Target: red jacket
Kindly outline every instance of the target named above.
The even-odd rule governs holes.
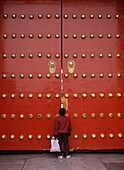
[[[71,125],[70,118],[67,116],[60,116],[56,118],[55,123],[55,135],[57,135],[59,133],[69,133],[70,130],[71,132]]]

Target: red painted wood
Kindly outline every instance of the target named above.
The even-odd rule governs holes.
[[[0,42],[1,40],[0,51],[0,97],[3,93],[8,95],[5,99],[1,97],[0,98],[0,114],[6,114],[6,119],[0,119],[0,136],[4,134],[7,136],[5,140],[0,140],[0,150],[42,150],[49,149],[50,145],[49,139],[47,139],[47,135],[53,135],[54,123],[54,119],[60,107],[60,98],[56,98],[55,95],[58,94],[60,95],[60,79],[61,53],[60,49],[61,45],[61,38],[55,38],[56,33],[60,35],[60,17],[57,19],[54,15],[60,15],[60,2],[53,3],[51,7],[51,2],[39,1],[0,1],[1,10],[0,23],[1,27],[0,36],[1,34]],[[56,69],[56,73],[52,74],[50,78],[47,78],[47,74],[51,74],[49,72],[48,62],[52,60],[56,61],[57,65]],[[9,139],[11,134],[15,134],[15,138],[13,140]],[[27,139],[29,134],[33,134],[33,138],[31,140]],[[38,134],[41,134],[42,138],[41,140],[36,139]],[[5,39],[1,36],[6,33],[9,37]],[[10,115],[15,113],[15,118],[11,120]],[[29,120],[28,115],[33,113],[33,118]],[[51,113],[51,118],[47,120],[46,115]],[[11,38],[11,34],[16,34],[16,39]],[[38,119],[37,116],[38,114],[42,114],[42,119]],[[15,94],[15,98],[13,100],[10,96],[11,94]],[[29,38],[29,34],[33,34],[35,38]],[[11,58],[11,54],[15,54],[17,56],[15,58]],[[2,78],[2,74],[6,74],[8,76],[6,78]],[[24,118],[20,120],[20,114],[24,114]],[[5,14],[9,15],[6,19],[2,17]],[[16,13],[16,17],[14,20],[11,16]],[[34,18],[32,20],[28,17],[33,14]],[[38,38],[38,34],[42,34],[43,38]],[[24,58],[20,58],[20,54],[25,54]],[[11,74],[15,74],[16,78],[11,78]],[[25,94],[24,98],[19,97],[20,94]],[[47,94],[51,94],[51,98],[46,98]],[[24,135],[24,139],[20,140],[20,135]],[[21,34],[25,34],[25,38],[20,37]],[[47,34],[51,34],[51,38],[47,38]],[[7,58],[3,58],[3,54],[7,54]],[[29,58],[29,54],[33,54],[33,58]],[[24,74],[24,78],[20,78],[20,74]],[[33,78],[29,78],[29,74],[33,74]],[[42,74],[42,78],[38,78],[38,74]],[[33,94],[33,98],[28,97],[29,94]],[[42,94],[42,98],[38,98],[38,94]],[[23,20],[21,17],[22,14],[26,16]],[[59,54],[59,58],[54,57],[57,54]],[[47,54],[51,54],[50,58],[47,57]],[[52,18],[46,18],[50,14]],[[42,15],[42,18],[38,18],[38,15]],[[42,54],[42,57],[38,57],[38,54]],[[59,78],[56,78],[56,74],[59,74]]]
[[[124,1],[103,0],[89,0],[91,1],[81,0],[73,1],[62,0],[62,8],[60,1],[30,1],[15,0],[11,1],[8,0],[0,2],[0,56],[0,144],[0,150],[43,150],[50,149],[50,140],[46,138],[53,135],[55,117],[61,105],[61,95],[68,94],[68,113],[71,119],[72,125],[72,134],[70,138],[70,148],[76,150],[89,150],[124,149],[124,141],[123,109],[124,101],[123,96],[124,92],[123,88],[124,80],[123,76],[124,72],[124,63],[123,59],[124,51],[123,45],[124,37]],[[50,74],[49,72],[48,61],[56,61],[56,73]],[[71,60],[75,61],[75,69],[73,73],[69,73],[67,66],[67,62]],[[61,76],[63,79],[63,94],[62,91]],[[37,118],[38,114],[42,114],[42,119]],[[74,113],[78,114],[78,118],[74,118]],[[85,112],[87,114],[87,118],[82,117]],[[39,134],[43,137],[40,139],[36,138]],[[41,98],[37,98],[39,94],[43,94]],[[37,38],[40,33],[43,38]],[[90,117],[95,112],[95,118]],[[104,112],[104,118],[99,117]],[[19,139],[22,134],[25,139]],[[81,38],[82,35],[86,35],[84,39]],[[64,38],[66,33],[69,38]],[[59,34],[59,39],[54,36]],[[68,58],[63,56],[68,53]],[[11,118],[13,113],[16,118]],[[99,135],[104,134],[104,139]],[[42,54],[42,57],[38,57],[38,54]],[[42,78],[37,77],[40,73]],[[86,97],[82,97],[82,94],[87,95]],[[50,119],[45,116],[51,115]],[[60,73],[63,68],[63,75]],[[33,38],[28,36],[33,34]],[[59,53],[59,57],[54,56]],[[24,98],[19,96],[24,94]],[[59,93],[59,98],[55,97]],[[105,97],[100,97],[101,93]],[[113,117],[109,117],[112,112]],[[20,115],[24,116],[24,118],[20,118]],[[32,135],[32,139],[29,139],[30,135]],[[89,37],[93,34],[94,38]],[[110,34],[111,38],[106,37]],[[73,57],[74,53],[78,56]],[[48,93],[51,97],[47,98]],[[121,113],[122,117],[117,116]],[[29,118],[30,113],[33,117]],[[109,97],[111,92],[113,96]],[[77,36],[75,39],[72,35]],[[20,37],[24,34],[24,38]],[[50,38],[46,37],[50,34]],[[73,96],[77,93],[77,97]],[[15,39],[12,36],[16,35]],[[49,79],[49,74],[52,76]],[[33,97],[30,97],[32,93]],[[13,99],[13,94],[15,95]],[[95,96],[90,96],[95,94]],[[117,96],[118,94],[122,96]],[[62,23],[61,21],[62,14]],[[113,137],[111,138],[112,133]]]
[[[68,101],[68,114],[70,115],[72,122],[72,126],[71,147],[75,149],[120,149],[124,148],[123,139],[118,137],[118,133],[123,133],[123,129],[124,125],[123,120],[123,107],[124,103],[123,94],[124,93],[123,86],[124,83],[123,74],[124,61],[123,56],[124,50],[123,45],[124,38],[123,36],[124,32],[123,11],[124,3],[121,1],[76,1],[70,4],[69,1],[64,1],[63,6],[63,15],[68,15],[68,18],[63,19],[63,35],[68,34],[69,38],[63,38],[63,54],[68,54],[69,58],[64,58],[64,74],[68,74],[69,78],[64,77],[64,94],[69,94]],[[68,73],[67,62],[71,60],[75,61],[75,69],[74,73]],[[102,118],[100,117],[100,113],[104,113],[106,117]],[[117,113],[122,113],[122,118],[117,117]],[[85,113],[87,114],[87,118],[85,119],[81,116]],[[113,93],[113,97],[111,99],[108,95],[109,93]],[[122,94],[121,98],[117,97],[117,92]],[[85,35],[87,37],[85,39],[81,39],[81,35]],[[78,118],[74,118],[74,113],[78,113]],[[113,118],[109,118],[109,113],[113,113]],[[106,136],[104,138],[100,138],[100,134],[104,134]],[[86,98],[81,97],[83,93],[87,94]],[[92,113],[96,114],[95,118],[90,117]],[[108,33],[112,35],[112,38],[107,38]],[[80,56],[85,53],[86,57],[84,59]],[[87,139],[83,138],[83,134],[87,134]],[[109,135],[112,133],[114,137],[110,139]],[[73,34],[77,34],[77,38],[73,38]],[[103,34],[103,38],[99,38],[99,34]],[[120,38],[116,38],[116,34],[120,34]],[[121,73],[121,77],[117,77],[117,73]],[[73,94],[77,94],[78,98],[74,98]],[[92,134],[96,134],[96,138],[92,138]],[[75,135],[79,135],[77,139],[73,139]],[[91,97],[92,92],[97,96]],[[104,94],[103,98],[100,97],[100,93]],[[85,15],[85,18],[81,19],[81,15]],[[78,74],[77,78],[74,78],[74,74]],[[121,56],[119,59],[116,54],[120,54]],[[74,54],[78,54],[76,58],[73,57]],[[82,77],[82,74],[86,74],[85,78]],[[94,38],[89,37],[93,33]],[[99,54],[103,54],[103,57],[99,57]],[[93,79],[91,76],[93,73],[95,76]],[[101,14],[102,18],[97,18]],[[108,57],[108,54],[112,54],[112,56]],[[101,79],[100,74],[104,74]],[[73,15],[76,15],[76,18],[73,18]],[[109,74],[112,74],[112,77],[109,77]],[[109,18],[108,14],[112,17]],[[94,55],[92,58],[92,53]]]

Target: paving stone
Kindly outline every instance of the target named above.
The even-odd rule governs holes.
[[[104,164],[107,169],[108,170],[124,170],[124,163],[104,163]]]
[[[101,161],[105,163],[113,163],[111,162],[118,163],[124,163],[124,154],[123,157],[121,157],[117,155],[116,154],[116,158],[115,156],[114,158],[112,154],[111,157],[102,158]]]
[[[62,159],[58,159],[56,153],[45,153],[41,154],[29,154],[5,155],[0,155],[0,170],[124,170],[124,154],[99,154],[87,153],[89,154],[81,153],[72,153],[72,157],[68,159],[64,158]]]
[[[28,159],[24,167],[24,170],[42,170],[40,169],[47,170],[78,170],[91,170],[89,169],[96,170],[106,170],[106,169],[103,163],[97,158],[90,158],[88,159],[84,157],[86,156],[79,154],[81,155],[72,155],[72,157],[68,159],[64,158],[62,159],[58,159],[55,157],[43,158]]]
[[[19,160],[17,159],[16,161],[16,158],[12,159],[13,158],[9,159],[1,159],[0,157],[0,170],[22,170],[25,162],[25,160]]]

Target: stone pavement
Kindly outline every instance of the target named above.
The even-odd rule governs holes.
[[[74,152],[70,155],[72,155],[72,157],[68,159],[64,158],[63,159],[59,159],[56,157],[56,153],[50,153],[32,154],[1,154],[0,157],[0,170],[124,170],[124,155],[123,153],[117,154],[119,153],[82,153],[76,153]]]

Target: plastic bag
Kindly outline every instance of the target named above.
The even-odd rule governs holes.
[[[59,140],[57,138],[56,141],[54,137],[52,137],[51,141],[51,145],[50,152],[60,152]]]

